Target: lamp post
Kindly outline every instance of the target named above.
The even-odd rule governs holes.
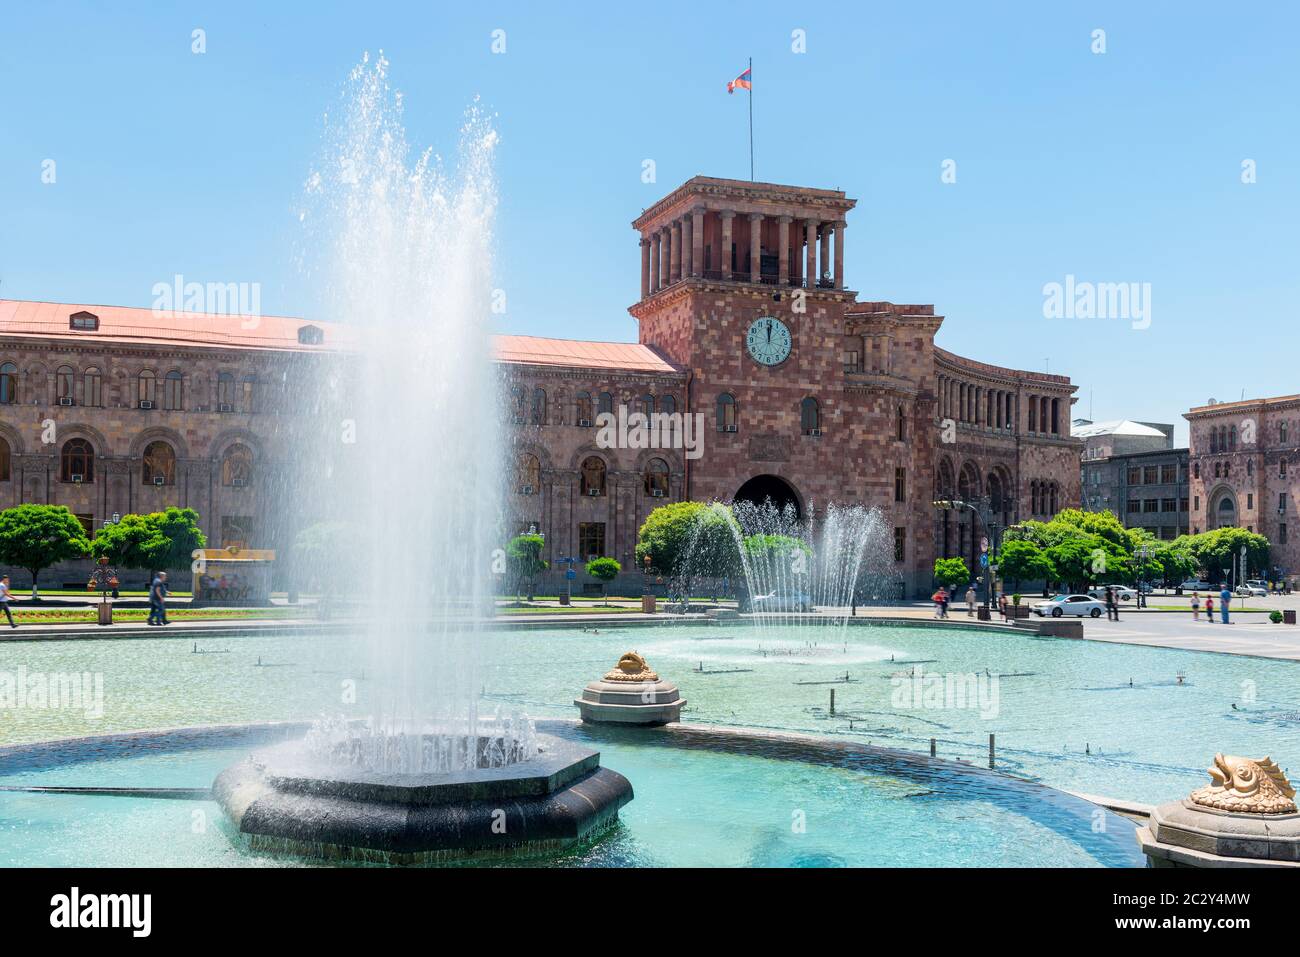
[[[118,588],[119,582],[115,570],[109,566],[109,560],[107,556],[100,556],[87,584],[87,591],[101,590],[101,601],[98,607],[98,625],[112,625],[112,606],[109,600],[109,592]]]

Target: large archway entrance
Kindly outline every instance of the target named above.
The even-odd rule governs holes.
[[[784,511],[787,505],[793,507],[797,518],[802,519],[802,507],[797,494],[791,485],[783,479],[774,475],[766,474],[753,477],[744,483],[733,497],[733,502],[748,501],[757,505],[761,505],[768,500],[779,510]]]

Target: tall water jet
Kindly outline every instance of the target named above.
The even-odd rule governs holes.
[[[598,754],[554,739],[539,739],[524,715],[482,716],[478,662],[485,613],[493,609],[492,570],[501,539],[505,487],[500,382],[493,360],[491,332],[493,226],[497,200],[492,161],[498,137],[484,112],[474,107],[465,115],[454,169],[446,167],[429,150],[413,156],[402,123],[401,95],[391,90],[383,55],[353,70],[338,121],[330,120],[323,160],[308,179],[310,230],[326,248],[322,279],[331,315],[348,328],[346,356],[317,380],[316,429],[303,429],[288,457],[296,459],[303,510],[330,527],[348,529],[333,546],[348,553],[315,552],[315,561],[360,571],[357,581],[332,581],[327,569],[315,570],[333,592],[360,593],[360,623],[370,662],[356,697],[364,720],[322,720],[304,742],[272,750],[222,773],[213,788],[239,830],[267,846],[296,852],[406,860],[565,843],[611,823],[632,792],[625,778],[599,766]],[[415,499],[397,499],[394,489],[418,488]]]

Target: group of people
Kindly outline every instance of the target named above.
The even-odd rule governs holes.
[[[169,622],[166,613],[166,600],[168,592],[166,584],[167,576],[165,572],[159,572],[152,581],[149,591],[150,610],[147,624],[152,625],[166,626]],[[0,606],[11,628],[17,628],[10,606],[11,596],[10,576],[0,576]]]
[[[1222,624],[1231,624],[1229,613],[1230,604],[1232,597],[1232,593],[1225,584],[1219,594],[1219,604]],[[1214,613],[1214,593],[1207,593],[1204,603],[1204,608],[1206,615],[1206,621],[1211,623],[1215,622]],[[1194,620],[1199,620],[1202,605],[1199,592],[1193,592],[1191,600],[1191,607]]]

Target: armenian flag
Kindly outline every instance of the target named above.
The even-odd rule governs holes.
[[[752,67],[745,70],[734,80],[727,83],[727,90],[729,94],[733,94],[736,89],[752,90]]]

